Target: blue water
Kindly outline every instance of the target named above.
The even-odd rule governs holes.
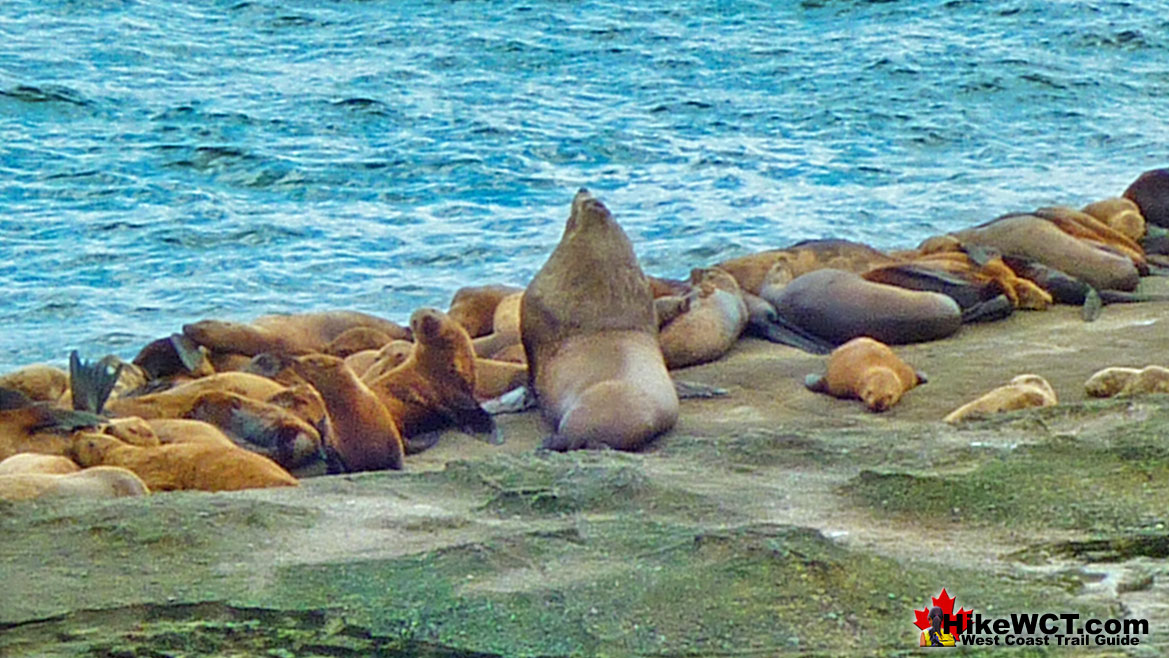
[[[37,361],[63,364],[71,348],[92,359],[111,352],[129,359],[147,342],[204,317],[247,320],[264,313],[340,308],[362,310],[403,322],[418,305],[445,307],[459,285],[492,282],[525,283],[559,239],[574,190],[586,185],[608,204],[629,233],[648,273],[683,277],[691,267],[808,238],[843,237],[890,249],[1013,211],[1058,203],[1076,205],[1118,193],[1143,170],[1169,164],[1169,14],[1165,3],[1060,0],[864,2],[838,0],[574,2],[559,1],[3,0],[0,11],[0,372]]]

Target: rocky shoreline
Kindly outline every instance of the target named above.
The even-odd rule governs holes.
[[[1169,303],[1109,304],[1096,322],[1082,322],[1078,308],[1062,306],[963,329],[949,339],[896,348],[898,355],[931,377],[885,414],[803,389],[803,377],[823,368],[824,357],[744,338],[724,360],[675,372],[676,378],[724,388],[726,397],[684,401],[679,425],[643,452],[539,453],[544,427],[535,412],[497,417],[507,444],[493,447],[454,432],[408,462],[406,471],[309,478],[299,488],[221,493],[181,492],[106,501],[29,502],[1,504],[0,654],[58,656],[264,655],[283,656],[413,655],[460,656],[895,654],[917,652],[914,614],[944,587],[964,606],[984,614],[1052,611],[1149,620],[1152,631],[1137,647],[1030,648],[1023,653],[1159,655],[1169,643],[1169,529],[1169,399],[1161,395],[1100,401],[1087,398],[1082,383],[1100,367],[1157,363],[1169,346]],[[1056,388],[1061,404],[953,426],[939,421],[950,410],[1023,372],[1041,374]],[[1164,293],[1169,279],[1149,276],[1140,290]]]

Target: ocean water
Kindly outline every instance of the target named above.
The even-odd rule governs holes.
[[[608,205],[629,233],[647,273],[682,277],[694,266],[810,238],[842,237],[884,248],[912,246],[925,237],[1037,206],[1082,203],[1119,194],[1140,172],[1169,164],[1169,13],[1164,4],[1101,0],[747,1],[643,0],[639,2],[348,0],[4,0],[0,13],[0,372],[37,361],[63,365],[72,348],[93,359],[110,352],[129,359],[147,342],[205,317],[246,321],[261,314],[340,308],[368,311],[403,323],[418,306],[446,307],[455,288],[467,284],[528,281],[558,241],[574,190],[586,185]]]

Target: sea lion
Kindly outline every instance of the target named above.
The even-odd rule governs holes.
[[[159,418],[146,421],[158,439],[160,445],[164,445],[176,443],[204,443],[226,448],[237,446],[220,428],[206,422],[190,419]]]
[[[786,248],[766,251],[721,262],[715,266],[728,272],[735,278],[744,292],[767,298],[788,283],[802,275],[819,269],[830,268],[859,274],[880,265],[895,264],[898,259],[864,244],[839,239],[804,240]],[[764,289],[771,289],[771,293],[765,293]]]
[[[196,378],[213,374],[215,370],[207,356],[207,351],[182,334],[174,333],[167,337],[153,341],[141,349],[131,363],[141,368],[151,380],[179,378]]]
[[[33,401],[56,402],[61,399],[68,390],[69,382],[68,373],[59,368],[44,364],[33,364],[8,373],[0,377],[0,387],[19,391]]]
[[[420,308],[411,315],[410,324],[414,338],[414,346],[405,362],[381,376],[366,383],[398,423],[400,434],[404,439],[443,429],[453,424],[463,431],[490,442],[498,442],[497,430],[493,419],[480,406],[475,397],[476,367],[474,350],[466,330],[438,309]]]
[[[311,354],[295,358],[293,368],[319,392],[323,399],[328,412],[332,433],[325,446],[340,461],[344,471],[363,471],[389,469],[399,470],[403,467],[404,449],[402,437],[397,423],[380,399],[357,376],[341,358],[323,354]]]
[[[485,358],[492,358],[501,351],[520,343],[520,323],[519,316],[523,293],[519,292],[505,297],[500,300],[493,313],[492,332],[472,340],[476,355]]]
[[[523,288],[502,284],[489,284],[487,285],[462,287],[455,292],[447,312],[448,316],[466,329],[472,339],[488,335],[494,331],[494,320],[496,308],[504,298],[522,292]]]
[[[809,375],[805,380],[806,387],[810,390],[846,399],[861,399],[871,412],[884,412],[897,403],[906,392],[926,381],[925,376],[915,370],[896,355],[887,345],[867,337],[855,338],[835,349],[828,358],[826,375]]]
[[[478,400],[487,400],[496,398],[512,390],[526,385],[528,378],[528,374],[526,365],[491,359],[476,358],[476,373],[475,396]]]
[[[59,455],[65,453],[70,442],[69,435],[75,430],[82,428],[98,428],[106,422],[105,418],[92,413],[63,409],[46,402],[34,402],[18,391],[0,388],[0,460],[19,453],[30,452]]]
[[[916,291],[869,281],[854,273],[833,269],[819,269],[798,277],[786,286],[775,298],[769,299],[779,315],[796,323],[807,332],[838,345],[860,336],[868,336],[886,344],[903,344],[940,339],[955,333],[963,323],[959,305],[950,297],[940,293]]]
[[[1009,214],[975,227],[953,233],[963,244],[991,247],[1006,257],[1015,257],[1038,262],[1067,274],[1088,284],[1098,290],[1133,291],[1139,283],[1139,273],[1131,258],[1107,251],[1066,233],[1052,222],[1032,214]]]
[[[1003,412],[1038,407],[1057,405],[1057,396],[1048,382],[1040,376],[1032,374],[1024,374],[1012,378],[1008,384],[994,389],[954,410],[942,420],[947,423],[954,424],[973,417],[978,417]]]
[[[61,498],[98,499],[145,495],[151,492],[146,484],[134,473],[124,468],[108,466],[99,466],[70,473],[59,474],[37,473],[21,473],[0,475],[0,500],[15,501]]]
[[[1066,233],[1106,251],[1128,257],[1142,276],[1148,274],[1148,265],[1144,251],[1138,243],[1089,214],[1066,206],[1039,208],[1033,214],[1053,223]]]
[[[244,372],[225,372],[186,382],[170,389],[146,395],[116,399],[107,403],[107,412],[119,416],[137,416],[145,419],[170,417],[175,418],[182,417],[191,406],[194,399],[207,392],[214,391],[231,393],[262,402],[288,388],[267,377]]]
[[[397,338],[379,329],[371,327],[355,327],[344,332],[325,346],[323,353],[343,358],[360,351],[370,349],[378,349]]]
[[[221,491],[284,486],[298,486],[298,481],[280,466],[266,457],[235,447],[227,448],[201,443],[177,443],[148,448],[128,445],[114,438],[99,434],[79,432],[75,436],[68,455],[82,466],[120,466],[134,472],[152,491],[163,491],[193,489],[208,491]]]
[[[740,337],[748,321],[748,309],[736,280],[729,273],[717,268],[697,268],[691,271],[690,281],[694,288],[688,297],[685,311],[665,324],[659,331],[659,340],[668,370],[717,360],[726,354]]]
[[[79,466],[70,459],[61,455],[51,455],[35,453],[18,453],[0,461],[0,476],[21,473],[64,474],[76,472],[80,470]]]
[[[393,322],[368,314],[351,311],[328,311],[312,313],[261,316],[249,324],[212,320],[205,320],[183,326],[183,334],[211,351],[241,354],[252,356],[266,352],[295,355],[324,351],[329,344],[347,331],[357,327],[375,328],[393,339],[410,339],[409,331]]]
[[[1108,367],[1094,373],[1085,383],[1085,393],[1091,397],[1108,398],[1119,394],[1133,378],[1140,373],[1142,369],[1127,367]]]
[[[1083,207],[1081,211],[1094,217],[1134,242],[1138,242],[1147,234],[1147,227],[1146,222],[1136,203],[1129,199],[1121,197],[1113,197],[1091,203]]]
[[[1156,365],[1149,365],[1139,371],[1130,379],[1126,382],[1122,389],[1118,392],[1117,396],[1127,396],[1169,393],[1169,369]]]
[[[414,348],[414,342],[397,340],[385,345],[374,355],[374,360],[358,375],[364,382],[368,383],[377,379],[406,362]],[[353,368],[356,374],[357,369]]]
[[[652,295],[628,237],[604,205],[582,187],[573,200],[570,216],[559,244],[525,290],[521,308],[521,334],[529,370],[529,390],[534,393],[543,415],[555,431],[544,443],[545,448],[564,450],[600,445],[626,450],[638,449],[676,424],[680,405],[659,345]]]
[[[1147,223],[1163,228],[1169,228],[1169,168],[1146,170],[1124,190],[1122,196],[1134,202],[1140,210]]]

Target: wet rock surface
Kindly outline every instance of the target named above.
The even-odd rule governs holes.
[[[1108,305],[1097,322],[1084,323],[1075,307],[1017,314],[1001,322],[967,326],[947,340],[894,349],[931,378],[886,414],[870,414],[859,401],[838,400],[803,389],[804,375],[823,370],[825,358],[746,338],[723,361],[675,372],[677,378],[728,389],[727,396],[683,402],[680,425],[643,453],[593,452],[550,454],[535,451],[545,431],[535,412],[498,417],[508,443],[494,447],[451,432],[431,451],[409,458],[406,471],[307,479],[300,488],[212,494],[183,492],[109,501],[20,503],[0,505],[0,655],[89,656],[269,655],[274,656],[462,656],[892,654],[916,652],[915,614],[944,586],[960,606],[988,615],[1016,612],[1076,612],[1084,616],[1147,618],[1153,631],[1137,648],[1104,648],[1101,652],[1157,656],[1167,649],[1169,622],[1169,397],[1088,400],[1082,383],[1100,367],[1163,364],[1169,342],[1169,304]],[[1025,371],[1048,378],[1060,397],[1060,405],[950,426],[939,420],[952,409]],[[1141,285],[1156,291],[1166,281],[1146,279]]]

